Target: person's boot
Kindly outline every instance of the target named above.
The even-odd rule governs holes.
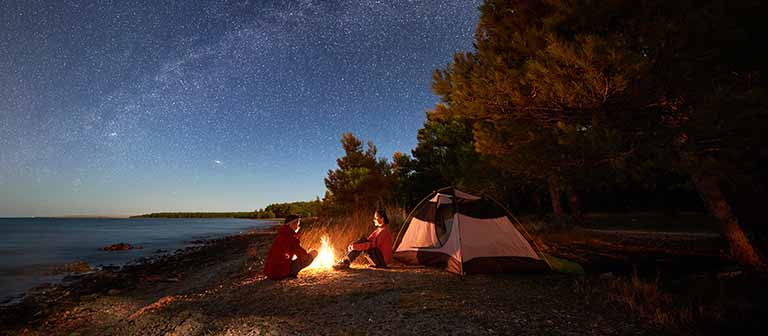
[[[337,263],[332,266],[332,268],[336,270],[347,269],[350,267],[350,261],[346,258],[340,259]]]

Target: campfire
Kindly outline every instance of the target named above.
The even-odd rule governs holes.
[[[329,237],[326,235],[321,238],[321,245],[318,250],[318,254],[312,263],[306,269],[321,270],[327,270],[331,269],[335,261],[335,256],[333,248],[329,241]]]

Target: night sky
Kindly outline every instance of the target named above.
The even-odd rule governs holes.
[[[126,215],[157,211],[250,211],[273,202],[310,200],[325,193],[324,178],[342,152],[339,141],[345,131],[377,144],[381,156],[391,157],[393,151],[411,152],[426,112],[437,100],[430,88],[432,71],[450,62],[455,52],[471,51],[480,0],[386,0],[208,1],[22,1],[0,1],[0,217],[83,214]]]

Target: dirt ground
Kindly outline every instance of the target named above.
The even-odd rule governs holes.
[[[268,281],[261,273],[264,258],[274,234],[261,232],[229,237],[148,262],[125,267],[118,271],[102,271],[68,279],[63,286],[41,287],[30,293],[21,304],[0,308],[0,334],[13,335],[313,335],[381,335],[410,334],[429,335],[500,334],[571,335],[642,335],[659,333],[620,308],[577,293],[578,280],[561,274],[473,275],[463,278],[437,269],[394,266],[388,269],[373,269],[360,264],[343,271],[303,271],[296,280]]]

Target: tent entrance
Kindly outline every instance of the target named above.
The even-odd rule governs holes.
[[[442,247],[447,241],[453,228],[454,214],[454,210],[452,206],[439,206],[436,211],[435,220],[435,231],[439,245],[433,247]]]

